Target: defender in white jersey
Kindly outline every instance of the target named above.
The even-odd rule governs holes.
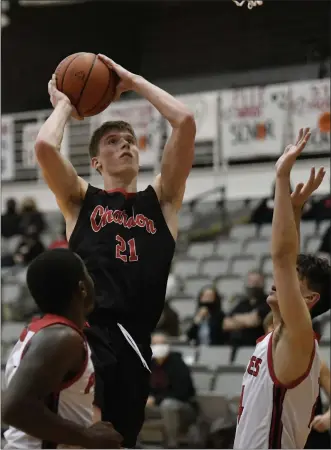
[[[276,183],[275,202],[272,229],[272,255],[275,283],[267,300],[272,311],[274,331],[258,341],[256,348],[249,362],[244,376],[240,402],[234,448],[239,449],[255,448],[262,449],[274,448],[300,449],[304,448],[310,429],[319,392],[320,361],[317,341],[313,331],[310,311],[320,298],[327,292],[330,281],[330,266],[327,261],[310,255],[298,255],[299,245],[299,227],[302,207],[311,194],[319,187],[325,174],[324,168],[315,175],[315,169],[312,169],[309,181],[305,184],[299,183],[291,197],[290,190],[290,174],[292,167],[308,141],[311,133],[307,130],[301,130],[296,145],[288,146],[276,165]],[[331,307],[326,300],[324,308],[319,308],[320,314]]]
[[[9,427],[4,436],[7,442],[5,448],[16,449],[29,448],[33,449],[56,448],[59,444],[87,448],[120,448],[121,437],[113,428],[111,424],[100,422],[93,424],[93,408],[95,376],[89,347],[83,333],[86,314],[90,313],[94,305],[94,286],[83,262],[76,254],[66,249],[58,249],[44,252],[32,262],[27,271],[27,284],[34,299],[44,316],[34,320],[23,330],[17,343],[11,353],[6,366],[5,377],[6,388],[2,405],[2,419]]]

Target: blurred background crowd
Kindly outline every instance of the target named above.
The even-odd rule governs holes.
[[[6,122],[5,137],[1,144],[9,156],[2,159],[3,170],[1,234],[2,367],[25,322],[38,313],[25,286],[26,267],[44,248],[67,247],[64,223],[36,168],[33,156],[33,136],[48,113],[47,82],[57,62],[71,53],[82,50],[106,53],[121,64],[178,95],[217,89],[233,89],[312,80],[323,83],[330,77],[329,2],[315,1],[271,1],[248,12],[247,7],[238,8],[231,1],[217,2],[95,2],[70,0],[63,2],[17,1],[2,1],[2,107]],[[175,448],[231,448],[243,373],[257,338],[269,330],[271,312],[265,300],[272,284],[272,264],[269,254],[274,191],[272,174],[275,158],[291,134],[276,136],[278,153],[251,154],[240,160],[225,159],[226,141],[217,153],[220,134],[215,130],[215,141],[208,134],[197,141],[197,155],[179,221],[180,233],[167,289],[166,304],[152,339],[153,361],[150,396],[146,406],[146,421],[141,434],[143,446]],[[330,170],[328,166],[326,184],[304,207],[301,231],[301,250],[331,258],[331,219]],[[300,176],[306,177],[312,164],[323,165],[330,158],[330,89],[317,98],[315,115],[326,114],[312,140],[317,144],[302,161]],[[80,174],[93,183],[100,183],[90,171],[87,154],[87,142],[95,123],[93,119],[82,124],[70,124],[67,139],[68,154]],[[330,312],[314,319],[314,326],[321,336],[321,355],[330,368]],[[329,426],[322,432],[317,432],[309,448],[328,448],[330,444]],[[328,410],[330,386],[326,386],[321,398],[320,415]],[[210,121],[210,112],[199,104],[196,108],[198,131],[205,115]],[[143,169],[143,181],[149,181],[156,168],[146,165]],[[267,170],[267,185],[253,179]],[[262,144],[269,148],[260,136],[250,146]],[[160,133],[161,147],[167,132],[163,128]],[[123,102],[136,99],[128,94]],[[324,295],[331,300],[330,287]],[[315,127],[315,122],[301,124]],[[313,315],[318,316],[318,305]]]

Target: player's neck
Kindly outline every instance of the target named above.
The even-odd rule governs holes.
[[[104,188],[106,191],[110,191],[118,189],[122,190],[128,193],[133,193],[137,192],[137,179],[136,177],[132,179],[127,179],[127,180],[123,177],[115,176],[111,176],[106,174],[104,175],[103,176],[104,184]]]
[[[82,329],[84,328],[86,321],[86,319],[84,315],[77,314],[76,312],[70,312],[66,313],[64,317],[73,323],[77,328]]]

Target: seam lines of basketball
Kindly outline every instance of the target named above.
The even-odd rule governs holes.
[[[70,61],[65,70],[62,77],[62,85],[60,91],[64,92],[63,91],[64,83],[66,73],[69,67],[75,59],[81,55],[83,53],[77,53],[77,55]]]
[[[79,109],[78,111],[78,106],[81,98],[82,98],[83,93],[85,89],[90,75],[94,67],[97,57],[97,55],[95,55],[94,58],[93,63],[92,63],[88,73],[84,84],[80,93],[80,95],[77,102],[76,111],[77,109],[78,114],[80,114]]]
[[[99,104],[101,104],[106,96],[111,85],[112,78],[112,74],[110,69],[108,67],[109,75],[109,80],[106,89],[101,98],[93,107],[88,110],[84,112],[86,114],[87,112],[87,114],[91,111],[96,108]]]

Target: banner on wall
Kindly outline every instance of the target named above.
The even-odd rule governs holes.
[[[330,80],[326,79],[320,80],[316,80],[301,82],[291,83],[290,88],[292,120],[294,131],[304,127],[311,127],[311,137],[304,152],[316,153],[330,153]]]
[[[35,144],[39,131],[41,127],[42,123],[36,122],[26,124],[22,128],[22,168],[27,169],[37,168],[37,163],[35,155]],[[64,156],[68,156],[68,144],[67,140],[68,132],[66,127],[64,133],[63,138],[61,146],[61,152]]]
[[[15,174],[15,164],[14,141],[14,124],[12,116],[2,116],[1,121],[1,178],[5,181],[14,179]]]
[[[133,100],[129,101],[125,101],[112,104],[99,116],[99,122],[97,126],[100,126],[102,122],[108,121],[121,120],[131,124],[136,134],[140,151],[140,166],[146,168],[153,168],[157,162],[162,140],[161,116],[159,113],[151,104],[144,100]],[[96,122],[94,120],[94,127],[96,126]]]
[[[217,138],[217,126],[218,128],[217,119],[217,102],[219,93],[215,90],[210,92],[205,92],[175,96],[177,99],[187,105],[194,114],[196,122],[197,131],[196,132],[196,143],[201,143],[210,141],[215,142]],[[168,135],[170,134],[171,128],[170,124],[168,124]]]
[[[262,87],[253,87],[221,91],[221,112],[220,116],[221,126],[221,134],[222,150],[225,158],[231,160],[240,160],[270,156],[278,156],[284,145],[284,134],[287,126],[288,118],[287,106],[288,96],[288,84],[279,84]]]

